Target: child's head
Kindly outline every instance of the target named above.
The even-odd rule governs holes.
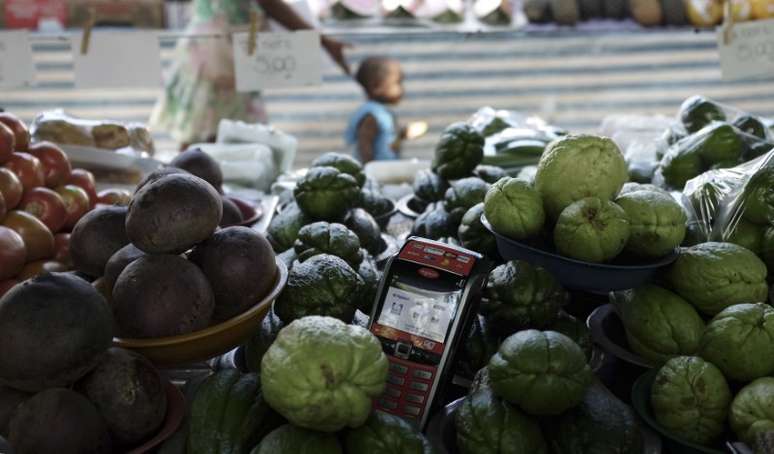
[[[369,57],[362,61],[355,76],[356,81],[362,86],[369,99],[371,99],[389,104],[397,104],[403,96],[404,92],[402,84],[403,78],[403,74],[399,62],[396,60],[383,57]]]

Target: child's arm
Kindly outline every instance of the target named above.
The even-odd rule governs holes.
[[[357,128],[357,147],[359,156],[364,164],[373,160],[374,156],[373,144],[375,139],[378,134],[378,125],[376,119],[371,115],[366,115]]]

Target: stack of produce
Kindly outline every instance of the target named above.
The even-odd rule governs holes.
[[[111,189],[97,193],[94,176],[84,169],[72,169],[67,156],[59,147],[49,142],[30,143],[30,135],[24,123],[10,113],[1,113],[0,119],[0,205],[0,296],[17,283],[46,271],[64,271],[72,268],[69,250],[70,232],[79,220],[88,212],[96,207],[128,204],[130,194],[126,191]]]

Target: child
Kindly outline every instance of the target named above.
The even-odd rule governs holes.
[[[345,135],[347,145],[354,148],[354,154],[361,162],[366,163],[372,160],[397,160],[401,143],[405,136],[404,130],[399,131],[394,113],[389,109],[388,105],[396,105],[401,99],[404,93],[402,84],[403,74],[398,61],[382,57],[369,57],[361,63],[356,74],[355,79],[362,87],[368,100],[358,109],[350,119]]]

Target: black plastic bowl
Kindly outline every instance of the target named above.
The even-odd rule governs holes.
[[[649,281],[662,268],[672,263],[677,257],[676,251],[669,255],[652,262],[641,264],[603,264],[586,262],[569,258],[510,239],[496,232],[483,214],[481,220],[483,225],[495,236],[500,254],[505,260],[522,260],[543,267],[554,275],[565,287],[596,293],[635,288]]]
[[[448,404],[435,415],[431,418],[426,431],[427,438],[439,454],[458,454],[456,443],[456,433],[454,421],[455,412],[462,403],[465,397],[456,400]],[[643,436],[643,447],[642,454],[661,454],[662,448],[660,437],[642,424],[640,424]]]

